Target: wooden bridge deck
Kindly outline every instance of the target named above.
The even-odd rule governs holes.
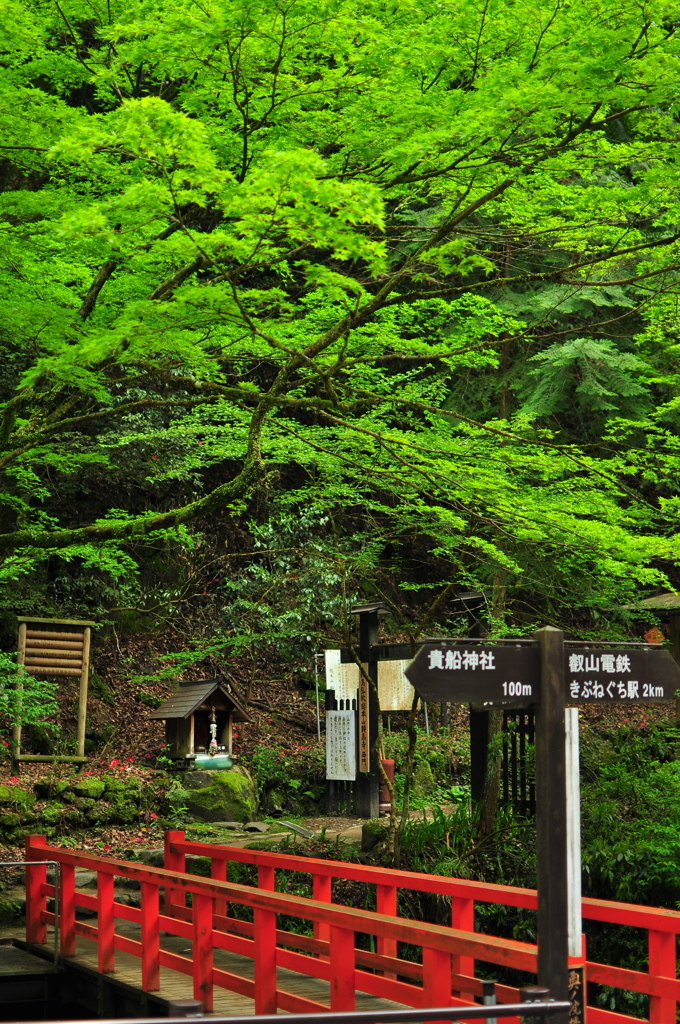
[[[328,982],[303,975],[286,969],[277,968],[277,987],[293,994],[322,1003],[330,1008],[330,986]],[[192,978],[172,969],[160,966],[160,989],[152,993],[155,998],[169,1002],[179,999],[193,998]],[[214,1014],[219,1016],[238,1015],[251,1015],[255,1013],[254,1001],[248,997],[214,985]],[[141,958],[116,949],[114,980],[141,991]],[[254,965],[252,959],[214,948],[214,967],[232,973],[248,980],[254,980]],[[97,947],[94,941],[78,936],[76,940],[76,955],[69,958],[69,963],[97,971]],[[402,1004],[356,992],[356,1010],[370,1010],[404,1008]],[[161,934],[161,949],[191,958],[191,942],[180,937]],[[118,921],[115,933],[139,940],[141,928],[133,923]],[[46,954],[51,954],[53,949],[53,932],[48,928],[47,942],[39,947]]]

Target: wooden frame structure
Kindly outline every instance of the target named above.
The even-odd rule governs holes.
[[[26,761],[58,761],[79,762],[85,760],[85,734],[89,669],[91,628],[96,623],[85,620],[65,620],[18,616],[19,625],[17,651],[17,664],[22,666],[28,674],[38,677],[79,678],[79,690],[77,732],[77,753],[75,757],[54,755],[21,754],[22,725],[18,724],[13,727],[13,760],[17,762]]]

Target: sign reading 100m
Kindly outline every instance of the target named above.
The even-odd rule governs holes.
[[[406,676],[424,701],[443,701],[487,705],[526,706],[540,701],[540,653],[537,647],[527,645],[461,646],[439,641],[424,644],[406,670]],[[667,649],[604,650],[586,649],[565,654],[566,701],[570,703],[629,702],[647,703],[672,699],[680,684],[680,669]]]

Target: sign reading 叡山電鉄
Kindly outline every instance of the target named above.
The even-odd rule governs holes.
[[[648,703],[672,699],[680,684],[680,669],[668,650],[656,648],[625,650],[600,650],[592,649],[570,651],[566,655],[567,668],[566,675],[567,689],[566,698],[570,703],[633,702]]]
[[[405,674],[423,700],[428,701],[515,706],[528,706],[540,700],[540,654],[538,648],[526,646],[461,646],[440,642],[429,642],[424,644],[406,670]]]
[[[326,711],[326,778],[333,780],[353,781],[356,777],[356,757],[355,728],[356,712],[350,711]]]

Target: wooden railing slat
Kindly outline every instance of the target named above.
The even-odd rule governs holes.
[[[115,958],[114,935],[115,928],[114,891],[114,881],[113,874],[102,870],[98,872],[97,883],[97,918],[98,940],[98,969],[100,973],[106,974],[115,972]],[[78,893],[75,901],[80,902]]]
[[[160,983],[159,886],[149,882],[143,882],[141,886],[141,931],[142,953],[142,991],[147,992],[158,991]]]
[[[81,677],[81,669],[79,668],[56,666],[44,666],[33,663],[34,664],[24,666],[26,673],[33,675],[58,676]]]
[[[26,630],[26,639],[36,639],[72,641],[83,641],[84,631],[74,632],[27,629]]]
[[[62,863],[60,874],[60,951],[62,956],[70,957],[75,955],[76,938],[75,925],[75,865]]]
[[[199,1000],[203,1003],[204,1012],[213,1012],[213,935],[212,920],[213,916],[212,897],[195,892],[192,896],[193,927],[194,925],[192,956],[194,966],[193,983],[194,999]]]
[[[353,1011],[355,1007],[356,986],[355,981],[355,933],[346,928],[331,926],[330,943],[330,963],[331,969],[330,992],[330,1011]]]

